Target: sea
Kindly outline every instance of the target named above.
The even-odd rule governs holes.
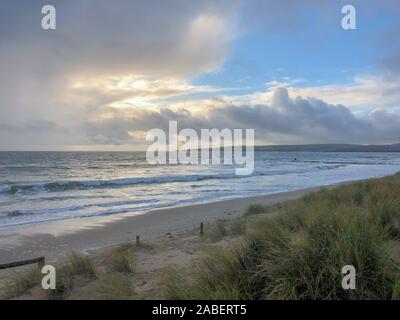
[[[235,165],[169,165],[151,165],[146,160],[145,152],[0,152],[0,228],[8,228],[15,225],[37,223],[47,221],[132,213],[144,214],[152,209],[157,208],[210,202],[220,200],[270,194],[369,178],[380,177],[393,174],[400,171],[400,153],[306,152],[285,152],[255,151],[255,169],[250,176],[235,176]]]

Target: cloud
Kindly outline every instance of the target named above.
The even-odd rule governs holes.
[[[358,114],[367,114],[377,109],[382,109],[394,111],[400,111],[400,79],[390,78],[383,74],[375,75],[365,75],[357,75],[352,81],[345,83],[338,84],[334,83],[326,85],[314,86],[309,86],[305,85],[303,79],[284,79],[281,81],[271,81],[266,83],[266,90],[239,96],[225,97],[225,99],[237,103],[241,103],[260,104],[271,101],[275,89],[282,87],[286,88],[293,96],[312,97],[318,98],[331,104],[342,104]]]
[[[131,76],[86,79],[88,78],[79,79],[75,79],[71,85],[72,90],[75,94],[92,100],[92,104],[99,106],[105,105],[116,108],[139,107],[156,108],[166,103],[169,98],[178,97],[184,97],[196,94],[215,93],[223,90],[215,87],[204,85],[192,85],[186,79],[170,77],[149,77],[138,75],[129,75]]]
[[[271,81],[268,90],[240,96],[226,95],[226,89],[208,85],[194,85],[193,78],[220,70],[229,55],[234,40],[245,32],[253,31],[279,35],[286,32],[293,37],[307,35],[307,43],[318,48],[321,35],[328,42],[324,29],[314,34],[314,17],[318,21],[327,17],[337,25],[337,3],[321,5],[320,0],[307,0],[303,2],[262,0],[206,0],[198,1],[176,0],[157,0],[143,1],[121,0],[115,3],[108,0],[52,1],[57,10],[57,31],[45,32],[40,28],[41,7],[48,3],[43,0],[2,0],[0,15],[0,147],[37,144],[48,145],[50,149],[58,145],[72,145],[141,143],[140,131],[165,126],[166,122],[177,118],[185,127],[255,127],[262,141],[279,143],[345,140],[345,134],[349,134],[349,141],[394,141],[397,136],[397,115],[377,109],[382,107],[395,113],[400,97],[400,80],[381,76],[363,76],[346,85],[337,84],[315,87],[299,87],[300,82],[284,78],[285,84]],[[382,63],[382,70],[398,70],[398,56],[394,54]],[[289,98],[278,88],[283,85],[287,87],[291,95],[314,98]],[[393,32],[381,47],[393,42],[398,32]],[[370,5],[372,13],[377,5]]]
[[[44,2],[39,0],[15,2],[9,0],[2,4],[1,21],[6,40],[0,42],[1,49],[9,49],[14,53],[20,53],[12,59],[20,58],[24,62],[40,64],[42,71],[52,71],[59,68],[81,73],[102,74],[134,73],[141,74],[187,74],[212,70],[222,63],[232,37],[232,29],[231,17],[234,4],[227,1],[216,2],[208,0],[191,3],[181,0],[162,1],[162,0],[143,1],[120,0],[115,5],[106,0],[92,0],[81,2],[55,0],[53,3],[57,10],[57,31],[46,32],[40,29],[40,11]]]
[[[84,126],[86,134],[98,144],[97,138],[101,136],[101,143],[120,144],[128,143],[133,139],[129,132],[134,131],[145,131],[155,128],[167,130],[169,121],[177,120],[179,128],[192,128],[198,131],[202,128],[250,128],[255,129],[256,137],[259,143],[367,143],[395,142],[400,140],[400,114],[388,113],[382,110],[373,112],[363,117],[359,117],[354,114],[345,106],[329,104],[321,100],[313,98],[290,97],[286,88],[279,88],[275,90],[270,104],[248,105],[228,105],[208,108],[201,113],[193,113],[188,109],[173,110],[166,108],[159,111],[129,111],[113,110],[113,115],[106,119],[88,122]]]
[[[61,127],[66,127],[72,132],[76,132],[83,119],[90,118],[97,108],[117,102],[135,105],[145,102],[153,97],[163,97],[211,89],[189,86],[187,79],[195,75],[214,71],[222,65],[234,36],[233,16],[235,1],[190,1],[178,0],[164,1],[160,0],[142,1],[121,0],[114,4],[107,0],[87,0],[82,2],[58,0],[51,1],[57,11],[57,30],[44,32],[41,28],[41,9],[47,2],[40,0],[18,1],[4,0],[0,13],[0,126],[4,128],[6,123],[12,123],[16,128],[20,128],[0,137],[0,146],[5,145],[34,142],[39,140],[44,144],[54,142],[53,132],[48,129],[48,137],[33,134],[25,126],[37,120],[54,123]],[[122,90],[86,86],[79,89],[73,86],[79,82],[86,84],[95,79],[99,85],[106,85],[103,80],[115,77],[121,79],[134,76],[148,82],[147,88],[133,88]],[[79,138],[68,141],[67,137],[61,137],[58,144],[76,143]],[[84,136],[79,143],[86,143]]]

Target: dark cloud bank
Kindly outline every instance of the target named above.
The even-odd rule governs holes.
[[[358,117],[343,105],[332,105],[318,99],[310,98],[290,97],[286,88],[280,88],[275,90],[272,103],[254,106],[244,105],[230,105],[212,108],[198,115],[184,109],[176,111],[166,108],[159,111],[139,111],[128,117],[115,110],[112,118],[100,121],[87,122],[83,128],[93,142],[104,144],[123,144],[132,142],[132,137],[128,132],[139,131],[145,131],[154,128],[168,129],[168,121],[176,120],[180,129],[187,128],[192,128],[198,131],[202,128],[255,128],[256,138],[259,142],[280,143],[301,143],[305,141],[312,143],[384,143],[400,141],[400,116],[382,110],[373,112],[364,117]]]

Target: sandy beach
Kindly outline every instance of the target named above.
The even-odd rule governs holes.
[[[281,193],[154,210],[139,215],[129,214],[104,217],[65,220],[26,225],[0,230],[0,263],[45,256],[47,264],[54,265],[61,276],[58,291],[48,292],[38,284],[37,268],[24,267],[4,270],[0,273],[0,295],[8,299],[70,299],[74,300],[97,299],[192,299],[198,295],[214,296],[216,290],[213,286],[205,293],[196,287],[207,285],[208,281],[231,281],[237,286],[236,276],[242,273],[242,261],[253,264],[252,255],[259,256],[258,248],[265,250],[276,249],[279,254],[272,258],[283,259],[281,263],[286,264],[288,254],[298,258],[298,244],[307,248],[320,240],[309,242],[292,242],[291,239],[301,239],[307,231],[307,237],[318,237],[335,246],[339,243],[344,253],[353,248],[350,243],[337,241],[356,237],[360,246],[375,246],[382,239],[386,241],[376,254],[387,248],[387,260],[382,266],[388,266],[399,258],[395,242],[399,231],[393,227],[393,239],[382,238],[383,231],[375,232],[376,224],[375,219],[365,220],[365,207],[355,211],[354,203],[348,198],[363,195],[364,201],[359,206],[369,205],[367,212],[376,212],[376,208],[381,208],[384,195],[392,198],[387,201],[389,211],[397,212],[396,192],[390,193],[399,177],[396,175],[379,179],[369,179],[354,183],[350,181],[337,184]],[[265,207],[297,198],[322,189],[326,190],[285,206],[278,206],[271,210]],[[281,237],[286,227],[289,238],[278,238],[294,247],[288,250],[286,245],[276,247],[275,236]],[[314,265],[316,260],[323,265],[326,258],[331,264],[331,254],[319,261],[307,255],[301,262]],[[286,266],[293,275],[297,274],[299,266],[290,264]],[[204,221],[204,234],[199,234],[199,224]],[[332,230],[332,226],[339,228],[334,235],[324,229]],[[358,221],[368,221],[369,231]],[[234,277],[219,277],[220,271],[222,275],[235,273]],[[254,245],[253,241],[260,241],[261,247]],[[346,229],[341,226],[350,224],[352,228]],[[140,236],[140,243],[135,243],[136,236]],[[342,237],[343,229],[350,235]],[[260,231],[267,237],[260,239]],[[335,237],[328,241],[324,237]],[[327,210],[320,210],[326,204]],[[293,230],[293,224],[299,226]],[[361,229],[353,233],[354,228]],[[375,240],[369,242],[374,235]],[[306,219],[311,215],[313,219]]]
[[[209,203],[177,207],[169,207],[150,211],[144,214],[127,214],[103,217],[61,220],[16,226],[0,230],[0,263],[45,256],[48,262],[73,250],[83,252],[94,250],[133,240],[139,235],[141,240],[156,240],[166,234],[178,234],[198,226],[202,222],[206,223],[220,219],[242,214],[249,205],[254,204],[271,205],[275,203],[299,197],[318,188],[311,188],[296,191],[244,198],[220,201]]]

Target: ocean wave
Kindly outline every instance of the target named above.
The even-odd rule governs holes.
[[[330,161],[312,160],[303,160],[298,162],[307,163],[312,163],[327,164],[331,164],[350,165],[393,165],[391,166],[399,165],[400,163],[395,162],[379,161],[381,162],[363,161],[350,161],[346,160],[340,161]]]
[[[8,185],[0,185],[0,194],[3,193],[7,193],[11,191],[11,187]]]
[[[97,208],[113,208],[117,209],[129,205],[135,205],[135,208],[137,208],[141,205],[149,205],[153,206],[161,201],[152,199],[150,200],[143,199],[141,200],[132,200],[116,201],[103,203],[99,203],[62,207],[32,210],[23,209],[6,212],[0,212],[0,218],[8,218],[24,216],[41,215],[53,214],[57,213],[72,212],[86,209],[94,207]],[[125,210],[124,208],[119,210]]]
[[[137,185],[160,184],[166,183],[183,182],[199,181],[211,179],[224,179],[235,178],[235,175],[218,176],[216,175],[170,175],[166,176],[149,177],[137,178],[131,178],[107,180],[92,180],[64,181],[42,182],[27,184],[18,184],[0,185],[0,193],[12,194],[46,192],[56,192],[72,190],[98,189],[102,188],[123,187]]]
[[[347,165],[345,164],[335,164],[333,165],[321,165],[317,166],[317,169],[322,170],[328,170],[335,169],[339,168],[344,167]]]
[[[73,190],[102,189],[107,188],[129,187],[129,186],[173,183],[186,182],[196,182],[208,180],[237,179],[247,178],[250,176],[238,176],[233,173],[222,173],[224,174],[192,175],[169,175],[150,177],[128,178],[105,180],[70,180],[62,181],[40,182],[28,184],[6,184],[0,185],[0,194],[7,194],[11,195],[28,193],[51,192],[59,192]],[[251,176],[261,176],[282,175],[296,173],[290,170],[283,170],[281,171],[254,172]],[[330,165],[321,165],[316,168],[301,169],[303,173],[306,171],[312,171],[316,169],[321,170],[329,170],[338,168],[347,165],[345,164],[332,164]]]

